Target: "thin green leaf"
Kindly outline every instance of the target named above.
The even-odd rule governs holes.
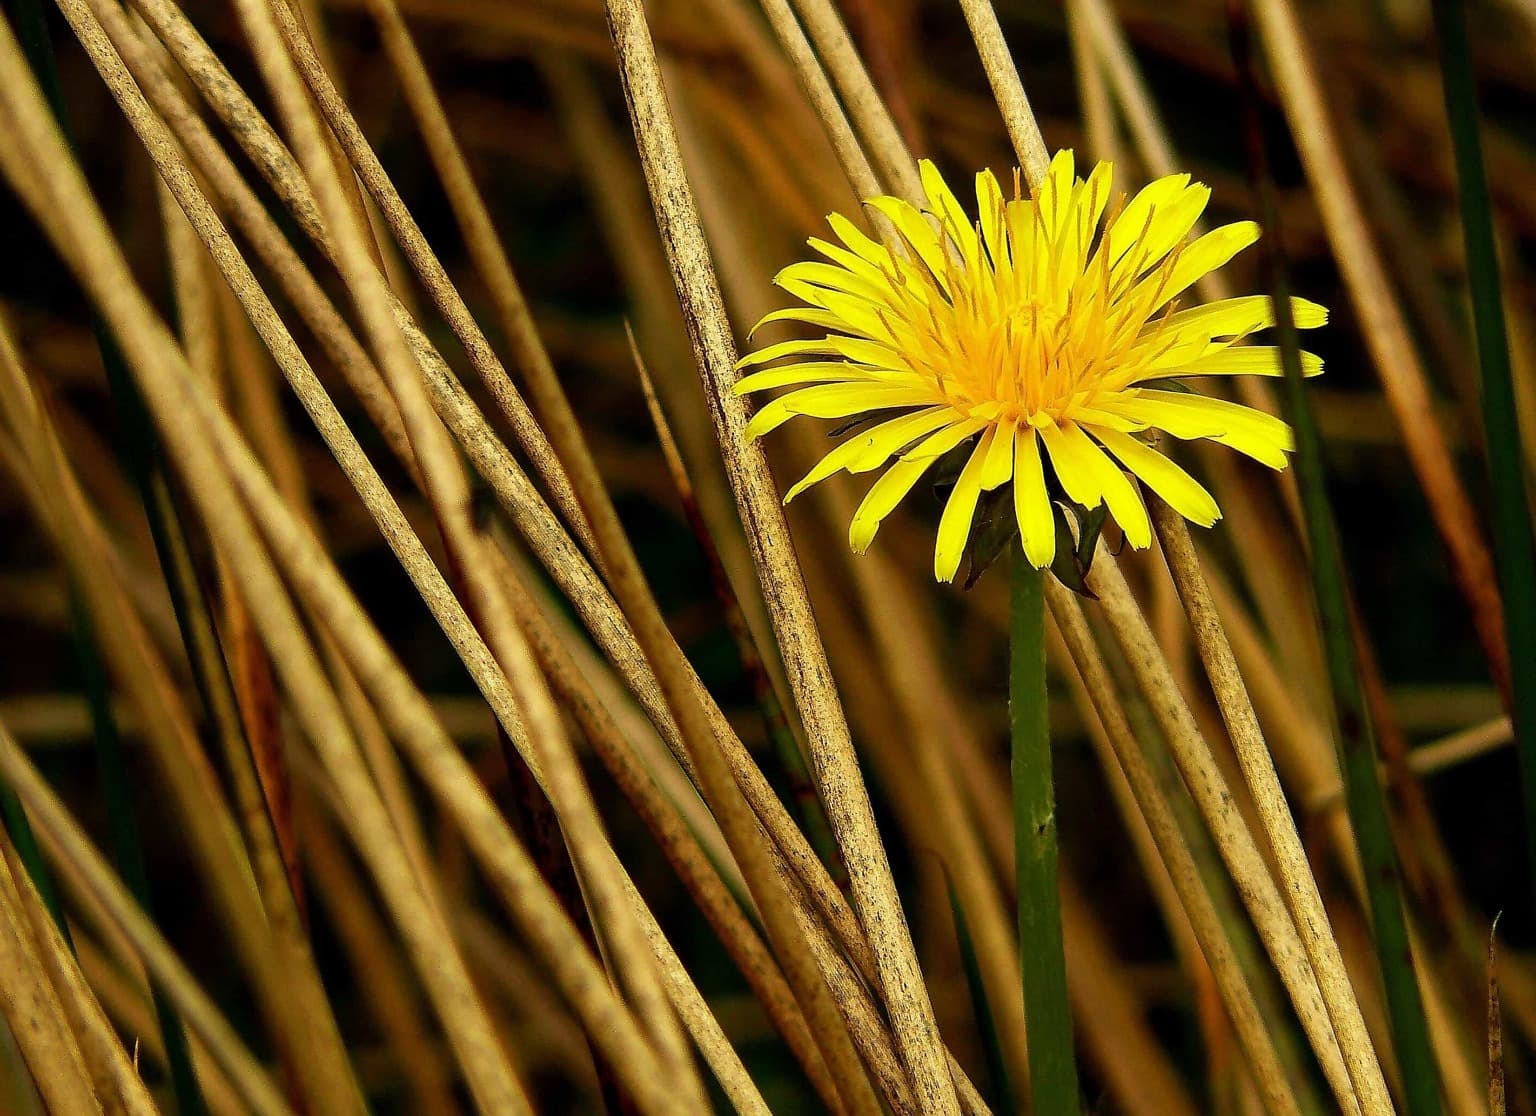
[[[1334,711],[1334,727],[1348,810],[1364,870],[1373,941],[1387,997],[1392,1036],[1403,1081],[1404,1100],[1410,1116],[1437,1116],[1442,1110],[1437,1064],[1431,1047],[1408,935],[1401,873],[1381,783],[1373,726],[1358,671],[1350,598],[1337,528],[1327,489],[1321,441],[1303,377],[1299,341],[1293,314],[1279,217],[1266,158],[1260,98],[1252,68],[1247,17],[1235,0],[1228,1],[1233,50],[1242,89],[1245,133],[1250,176],[1259,204],[1261,225],[1267,232],[1260,246],[1276,311],[1276,331],[1284,372],[1281,391],[1284,414],[1296,432],[1295,466],[1309,542],[1313,586],[1320,617]]]
[[[949,873],[947,865],[940,861],[941,870],[944,874],[962,966],[986,1060],[989,1077],[993,1087],[996,1111],[1005,1113],[1019,1111],[1003,1054],[1000,1040],[985,983],[982,976],[972,937],[962,904]]]
[[[1460,205],[1480,376],[1482,415],[1491,484],[1493,537],[1509,651],[1513,721],[1519,758],[1528,847],[1532,869],[1536,872],[1536,554],[1518,423],[1491,208],[1479,132],[1477,100],[1468,46],[1463,5],[1457,0],[1435,0],[1434,15],[1441,46],[1443,83],[1460,191]]]

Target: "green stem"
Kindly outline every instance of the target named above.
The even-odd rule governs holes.
[[[1044,628],[1043,572],[1034,570],[1017,545],[1012,562],[1010,650],[1010,713],[1019,941],[1033,1112],[1054,1116],[1076,1116],[1080,1108],[1061,926],[1056,822],[1047,712]]]
[[[1477,103],[1462,3],[1452,0],[1435,0],[1434,13],[1441,46],[1443,83],[1460,189],[1461,212],[1481,384],[1481,405],[1492,491],[1492,530],[1508,642],[1512,695],[1511,708],[1519,757],[1527,839],[1532,869],[1536,872],[1536,561],[1505,322],[1491,208],[1479,132]]]
[[[1374,729],[1358,669],[1351,604],[1342,551],[1327,489],[1322,445],[1302,371],[1299,339],[1291,307],[1283,241],[1266,157],[1259,94],[1252,70],[1246,15],[1229,2],[1233,48],[1243,94],[1247,154],[1265,236],[1263,258],[1275,309],[1276,333],[1283,366],[1282,410],[1296,433],[1295,467],[1309,542],[1313,587],[1321,622],[1328,676],[1334,704],[1334,725],[1347,809],[1360,853],[1376,955],[1381,972],[1406,1109],[1410,1116],[1438,1116],[1443,1111],[1435,1056],[1431,1046],[1408,933],[1401,872],[1380,777]]]

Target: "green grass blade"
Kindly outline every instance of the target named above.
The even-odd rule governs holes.
[[[996,1111],[1002,1113],[1019,1111],[1013,1090],[985,983],[982,976],[973,940],[963,907],[946,865],[941,862],[940,867],[944,874],[962,967],[986,1061],[989,1078],[992,1084]]]
[[[135,795],[123,744],[111,706],[109,684],[90,619],[77,595],[71,597],[71,604],[76,648],[81,667],[82,683],[91,716],[98,769],[100,773],[116,867],[138,903],[146,912],[151,911],[149,877],[135,810]],[[161,1021],[167,1064],[179,1111],[186,1116],[205,1112],[192,1066],[187,1036],[177,1014],[157,983],[150,984],[155,1015]]]
[[[20,799],[8,785],[0,785],[0,819],[22,863],[65,942],[73,949],[73,943],[56,886],[43,858],[33,830]]]
[[[1262,1017],[1303,1116],[1322,1116],[1337,1107],[1320,1091],[1321,1075],[1277,972],[1268,957],[1214,841],[1191,797],[1165,738],[1138,692],[1137,686],[1113,641],[1101,639],[1106,663],[1123,699],[1124,710],[1156,784],[1172,815]]]
[[[1010,674],[1010,714],[1017,891],[1017,914],[1033,1112],[1073,1116],[1081,1111],[1066,979],[1058,879],[1057,831],[1047,711],[1043,578],[1050,575],[1032,568],[1017,544],[1011,565]]]
[[[1440,42],[1443,86],[1454,151],[1481,387],[1481,408],[1491,485],[1493,537],[1509,651],[1513,718],[1518,753],[1530,866],[1536,873],[1536,549],[1533,540],[1491,208],[1478,123],[1478,107],[1468,45],[1463,5],[1455,0],[1436,0],[1433,9]]]
[[[1266,233],[1260,247],[1275,307],[1276,333],[1285,372],[1281,387],[1283,412],[1296,433],[1295,466],[1309,542],[1313,587],[1321,621],[1328,678],[1333,698],[1335,731],[1347,807],[1361,857],[1376,955],[1387,997],[1392,1036],[1401,1073],[1407,1112],[1412,1116],[1437,1116],[1442,1110],[1437,1064],[1432,1050],[1408,937],[1401,872],[1379,775],[1374,730],[1358,670],[1344,560],[1328,492],[1321,441],[1302,374],[1299,339],[1291,309],[1289,284],[1274,191],[1265,156],[1261,104],[1252,67],[1247,18],[1234,0],[1229,0],[1233,51],[1243,92],[1244,127],[1250,175],[1259,204],[1259,220]]]

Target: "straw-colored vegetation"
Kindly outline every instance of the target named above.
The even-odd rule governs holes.
[[[1536,702],[1536,590],[1526,486],[1536,462],[1536,331],[1530,327],[1536,8],[1250,0],[997,5],[988,0],[7,0],[0,23],[0,664],[0,1113],[783,1113],[1463,1116],[1536,1112],[1536,890],[1520,849],[1536,844]]]

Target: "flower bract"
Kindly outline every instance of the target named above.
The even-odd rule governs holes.
[[[1245,220],[1188,239],[1209,198],[1209,188],[1182,174],[1156,179],[1128,200],[1112,201],[1113,167],[1101,162],[1080,179],[1070,151],[1061,151],[1032,196],[1006,196],[991,170],[975,176],[976,214],[969,214],[930,161],[921,164],[926,206],[884,196],[866,203],[886,241],[874,240],[841,214],[828,217],[836,242],[813,237],[808,243],[822,258],[785,267],[774,282],[802,303],[763,319],[806,323],[824,336],[767,345],[744,357],[737,394],[790,388],[758,409],[746,432],[756,438],[797,415],[854,422],[856,427],[786,494],[786,500],[838,472],[880,472],[851,520],[850,543],[860,553],[870,545],[881,523],[938,461],[953,451],[964,458],[941,515],[935,549],[935,576],[950,581],[958,570],[982,494],[1009,485],[1025,557],[1038,568],[1050,564],[1057,545],[1053,498],[1108,510],[1133,547],[1149,546],[1152,528],[1135,478],[1189,520],[1209,527],[1221,514],[1208,491],[1153,443],[1159,432],[1178,439],[1210,439],[1279,470],[1293,442],[1287,425],[1268,413],[1190,390],[1185,378],[1283,374],[1277,347],[1247,343],[1251,334],[1274,324],[1274,304],[1264,295],[1185,305],[1192,286],[1256,240],[1260,230]],[[1291,305],[1297,327],[1317,327],[1327,320],[1323,307],[1297,297]],[[1321,372],[1319,357],[1302,353],[1304,373]]]

